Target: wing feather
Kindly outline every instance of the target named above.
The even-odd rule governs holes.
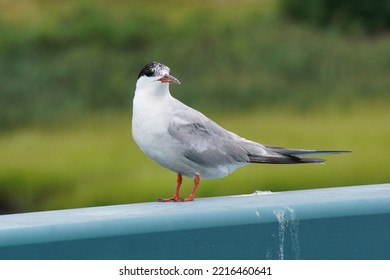
[[[228,164],[233,164],[239,162],[249,162],[248,152],[241,146],[236,143],[240,138],[236,135],[224,129],[220,126],[203,115],[195,113],[192,110],[191,114],[183,114],[177,113],[169,125],[168,132],[173,138],[180,143],[184,150],[184,156],[188,159],[204,166],[222,166]]]

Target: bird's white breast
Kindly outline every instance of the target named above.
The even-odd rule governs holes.
[[[173,140],[167,129],[172,118],[172,114],[174,103],[168,91],[164,93],[165,85],[162,85],[157,94],[152,90],[148,90],[144,89],[140,90],[136,90],[136,93],[133,102],[132,134],[135,141],[144,153],[163,166],[176,172],[179,172],[178,160],[179,154],[178,143]]]
[[[169,121],[169,116],[166,112],[168,109],[169,103],[166,95],[154,95],[152,91],[144,90],[140,92],[136,92],[133,102],[132,134],[134,139],[143,151],[149,155],[155,147],[161,144],[161,139],[166,133],[166,128]]]

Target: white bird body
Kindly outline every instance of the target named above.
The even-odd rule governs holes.
[[[221,164],[214,166],[203,166],[183,156],[185,153],[186,145],[177,140],[168,132],[168,128],[173,124],[180,125],[191,125],[190,121],[180,118],[180,115],[186,115],[204,121],[210,121],[207,117],[182,103],[170,95],[168,85],[162,83],[157,87],[146,90],[141,86],[141,93],[137,88],[133,102],[133,117],[132,132],[134,140],[144,153],[164,167],[188,177],[194,178],[198,175],[203,178],[218,178],[226,176],[237,168],[244,165],[249,164],[249,162],[241,162]],[[194,148],[203,153],[207,148],[202,143],[194,142],[195,147],[193,147],[189,144],[188,148]],[[236,135],[227,131],[234,138],[241,139]],[[165,92],[159,95],[152,91]]]
[[[227,175],[242,166],[252,163],[319,163],[324,161],[323,159],[311,158],[301,158],[297,156],[304,155],[338,153],[343,151],[323,151],[292,149],[271,146],[267,146],[247,140],[223,128],[199,112],[189,107],[171,96],[169,89],[169,83],[180,83],[177,79],[169,74],[169,67],[156,62],[145,65],[140,72],[133,101],[132,133],[135,141],[144,153],[164,167],[177,173],[178,177],[177,189],[174,197],[162,201],[184,201],[179,196],[179,191],[182,179],[181,175],[194,178],[194,187],[190,197],[186,201],[193,200],[200,178],[219,178]]]

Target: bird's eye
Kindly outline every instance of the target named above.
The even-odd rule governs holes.
[[[145,71],[144,74],[149,77],[154,76],[154,72],[151,70],[149,69]]]

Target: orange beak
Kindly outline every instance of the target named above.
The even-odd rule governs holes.
[[[174,76],[167,74],[166,74],[161,78],[159,80],[160,82],[165,83],[171,83],[180,84],[180,83]]]

